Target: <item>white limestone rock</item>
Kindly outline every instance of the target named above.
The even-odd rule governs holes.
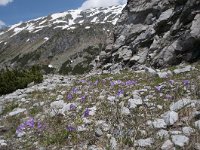
[[[175,69],[173,72],[176,74],[178,74],[191,71],[192,70],[192,66],[189,65],[185,67],[180,69]]]
[[[128,105],[130,109],[135,108],[139,105],[141,105],[143,103],[141,98],[137,98],[139,99],[129,99],[128,101]]]
[[[200,22],[200,14],[197,14],[194,19],[192,23],[191,30],[191,32],[190,32],[192,36],[192,37],[199,38],[200,36],[200,28],[199,30]]]
[[[11,112],[10,111],[9,116],[14,116],[18,114],[22,113],[26,111],[26,109],[20,108],[16,108]]]
[[[58,95],[56,99],[57,101],[62,100],[63,100],[64,96],[62,95]]]
[[[183,127],[182,130],[184,135],[189,136],[196,131],[192,128],[190,127]]]
[[[110,144],[111,150],[117,150],[117,142],[115,138],[113,137],[111,137],[110,142]]]
[[[178,113],[177,113],[173,111],[169,111],[164,114],[162,116],[163,119],[167,125],[172,125],[176,122],[178,121],[179,117],[178,118]]]
[[[160,139],[164,139],[162,138],[167,139],[169,138],[169,134],[167,130],[163,130],[163,129],[159,131],[158,130],[157,137]]]
[[[166,20],[169,19],[173,12],[173,9],[169,9],[163,12],[162,13],[158,19],[157,21],[158,23]]]
[[[152,122],[153,127],[157,129],[166,128],[167,126],[167,125],[163,119],[157,119]]]
[[[3,112],[3,107],[0,103],[0,114],[4,113]]]
[[[189,144],[189,138],[183,135],[173,135],[171,136],[172,140],[172,141],[176,146],[183,147],[188,144]]]
[[[195,127],[200,130],[200,120],[199,120],[195,122]]]
[[[122,107],[121,112],[122,115],[129,115],[130,114],[130,110],[126,107]]]
[[[168,72],[157,72],[158,76],[161,78],[167,78],[173,75],[171,71],[166,71]]]
[[[108,98],[107,98],[110,103],[113,104],[114,104],[115,100],[116,102],[116,97],[114,96],[108,96]]]
[[[170,110],[175,111],[177,111],[181,109],[187,105],[191,103],[192,102],[188,99],[184,99],[180,100],[171,104],[170,106]]]
[[[151,147],[154,142],[154,139],[152,138],[148,138],[146,139],[140,139],[135,141],[135,146],[144,147]]]
[[[50,107],[53,109],[62,109],[63,108],[65,104],[63,100],[58,100],[60,101],[55,101],[50,104]]]
[[[174,144],[170,141],[172,140],[168,140],[166,141],[165,141],[161,147],[161,150],[172,150],[174,146]]]
[[[7,144],[5,140],[1,140],[0,138],[0,146],[7,146]]]

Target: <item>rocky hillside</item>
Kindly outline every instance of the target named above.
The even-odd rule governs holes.
[[[194,62],[199,59],[200,55],[200,0],[147,0],[128,0],[128,4],[125,8],[115,29],[115,33],[109,42],[107,47],[105,51],[101,52],[100,59],[102,60],[100,65],[104,65],[110,62],[109,66],[113,66],[119,62],[121,63],[117,65],[127,66],[131,67],[137,64],[146,64],[153,67],[164,67],[172,65],[176,65],[184,61],[189,62]]]
[[[94,8],[86,10],[73,10],[61,13],[58,13],[14,25],[0,32],[0,64],[1,68],[7,66],[17,68],[28,66],[35,64],[39,64],[43,66],[46,70],[49,70],[48,66],[52,68],[63,73],[79,73],[77,70],[82,70],[79,72],[83,74],[83,70],[89,70],[91,61],[95,58],[104,47],[107,38],[113,29],[113,25],[115,25],[119,17],[124,6],[112,6],[108,8]],[[60,71],[60,68],[65,69]]]
[[[43,83],[37,85],[33,85],[25,89],[19,90],[11,94],[5,95],[0,97],[0,149],[3,150],[71,150],[133,150],[153,150],[157,149],[166,150],[176,150],[180,149],[191,150],[200,150],[200,88],[200,64],[193,64],[193,66],[187,65],[183,65],[162,70],[155,70],[145,67],[139,71],[124,71],[119,74],[101,74],[91,73],[86,75],[76,76],[71,76],[49,75],[44,77]]]

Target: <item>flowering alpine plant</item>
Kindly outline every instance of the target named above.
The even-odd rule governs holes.
[[[165,98],[166,96],[166,99],[171,100],[173,98],[170,94],[166,94]]]
[[[135,81],[129,80],[125,82],[126,86],[129,86],[134,85],[138,82]]]
[[[38,130],[42,130],[44,127],[44,125],[39,121],[38,120],[37,125]]]
[[[155,86],[155,89],[159,92],[160,92],[163,86],[161,85],[159,86]]]
[[[27,127],[34,128],[35,124],[35,122],[34,118],[31,118],[25,122],[25,124]]]
[[[112,81],[110,81],[110,86],[113,87],[115,86],[115,83]]]
[[[72,100],[73,98],[73,96],[70,92],[67,96],[68,101],[69,100]]]
[[[76,131],[76,128],[70,125],[69,124],[66,128],[67,131],[70,132]]]
[[[81,102],[84,102],[86,100],[86,96],[85,95],[81,97]]]
[[[87,108],[85,109],[87,110],[85,110],[83,115],[84,117],[88,117],[89,115],[90,110]]]
[[[81,83],[86,83],[86,80],[80,80]]]
[[[118,90],[117,95],[118,96],[122,95],[123,93],[124,95],[124,90],[120,90],[122,89]]]
[[[22,132],[26,129],[26,127],[25,123],[20,124],[17,128],[16,133],[18,134]]]
[[[95,86],[97,86],[99,82],[97,79],[94,83]]]
[[[184,87],[185,86],[189,86],[190,82],[189,80],[183,80]]]
[[[70,110],[76,110],[76,105],[72,104],[70,106]]]
[[[75,93],[79,90],[75,87],[73,88],[72,89],[72,93],[75,94],[77,94]]]
[[[35,119],[31,117],[32,118],[30,118],[26,121],[20,124],[17,128],[16,132],[17,134],[21,133],[26,129],[32,129],[36,127],[37,127],[38,130],[42,130],[44,127],[40,121],[37,122],[37,126],[36,123]]]
[[[169,82],[172,86],[175,82],[174,80],[169,80]]]
[[[103,78],[102,83],[105,84],[106,82],[105,78],[104,80]]]

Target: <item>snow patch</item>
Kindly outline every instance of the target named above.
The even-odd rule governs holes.
[[[91,27],[90,26],[86,26],[85,29],[90,29]]]
[[[44,40],[47,41],[49,40],[49,37],[45,37]]]

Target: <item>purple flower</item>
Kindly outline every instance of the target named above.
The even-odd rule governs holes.
[[[42,128],[42,123],[39,121],[37,124],[37,128],[40,129]]]
[[[113,87],[115,86],[115,83],[112,81],[110,81],[110,86]]]
[[[121,80],[117,80],[116,82],[118,85],[122,83],[122,81]]]
[[[176,82],[174,80],[169,80],[170,84],[172,85]]]
[[[118,90],[117,95],[118,96],[122,95],[123,93],[124,95],[124,90]]]
[[[86,83],[86,80],[80,80],[81,83]]]
[[[126,81],[125,85],[126,83],[126,86],[134,85],[138,82],[129,80],[127,81]]]
[[[188,80],[183,80],[183,82],[184,86],[188,86],[190,83],[190,81]]]
[[[86,109],[84,113],[84,117],[88,117],[89,115],[90,110],[87,108]]]
[[[82,96],[81,98],[81,102],[84,102],[86,100],[86,96]]]
[[[106,82],[105,78],[104,80],[103,78],[102,83],[105,84]]]
[[[34,118],[31,118],[25,122],[26,126],[31,127],[29,128],[34,128],[35,124]]]
[[[23,132],[23,129],[24,131],[26,126],[23,122],[22,124],[20,124],[17,128],[16,132],[18,133]]]
[[[163,86],[161,85],[159,86],[155,86],[155,89],[159,92],[160,92]]]
[[[76,108],[77,107],[73,104],[70,105],[70,110],[75,110]]]
[[[75,86],[72,90],[72,94],[73,92],[75,95],[78,90]]]
[[[72,100],[73,98],[72,94],[70,92],[67,96],[67,97],[68,100]]]
[[[95,86],[97,86],[99,81],[97,79],[94,83]]]
[[[45,126],[46,125],[42,124],[39,120],[37,123],[37,129],[40,131],[44,130]]]
[[[172,96],[168,94],[167,93],[165,97],[167,98],[165,99],[171,100],[172,98]]]
[[[76,130],[77,129],[71,126],[69,124],[66,128],[67,131],[72,132]]]

